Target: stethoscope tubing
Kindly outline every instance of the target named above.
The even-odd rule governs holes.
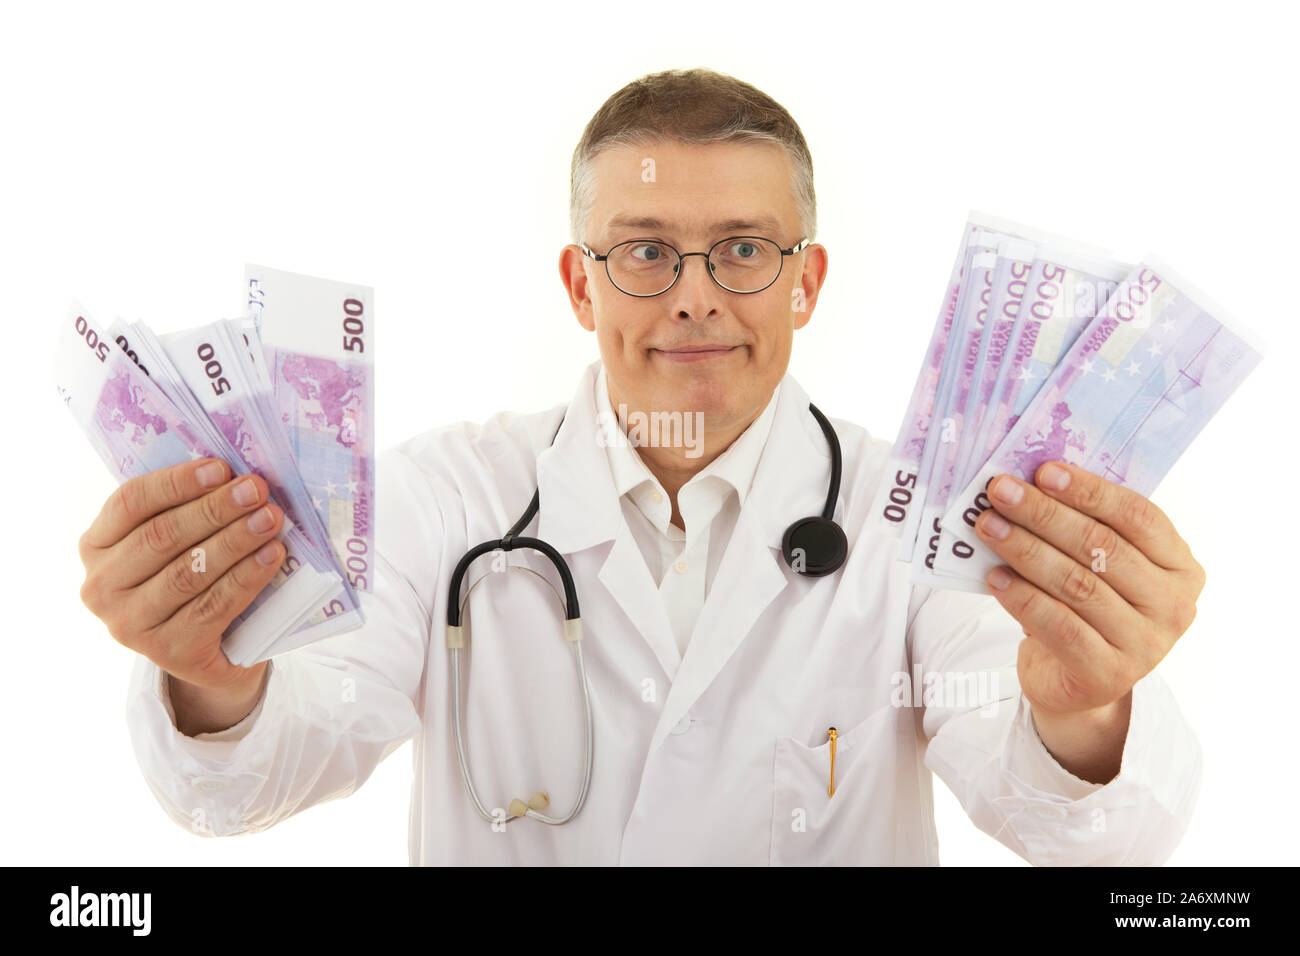
[[[594,760],[593,708],[582,647],[580,610],[574,582],[564,558],[548,543],[538,538],[519,536],[539,510],[541,490],[537,488],[525,512],[501,539],[486,541],[467,552],[458,563],[452,575],[447,613],[447,643],[450,650],[451,714],[458,760],[472,802],[479,815],[489,822],[507,822],[523,815],[553,826],[568,823],[581,810],[589,791]],[[550,816],[529,805],[522,815],[506,811],[505,817],[494,816],[481,799],[474,785],[465,746],[461,714],[461,651],[465,650],[462,620],[469,593],[484,577],[474,582],[458,602],[461,586],[471,563],[484,554],[499,550],[509,551],[517,549],[532,549],[545,555],[557,569],[564,591],[563,599],[555,592],[565,609],[566,639],[572,645],[583,699],[585,731],[585,754],[583,774],[578,795],[571,810],[561,817]],[[841,452],[837,437],[828,419],[811,403],[809,407],[827,438],[831,454],[831,480],[821,520],[831,524],[841,479]],[[840,554],[832,568],[843,560],[843,532],[836,526],[834,530],[841,543]],[[519,567],[513,569],[530,571],[554,589],[552,584],[531,568]],[[576,632],[576,638],[569,639],[569,634]],[[804,521],[816,522],[816,517]],[[812,573],[827,573],[820,569]],[[563,423],[563,415],[556,436]]]

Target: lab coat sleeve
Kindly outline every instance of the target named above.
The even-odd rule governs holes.
[[[351,794],[370,776],[377,764],[420,729],[419,695],[427,649],[432,601],[412,581],[429,588],[438,579],[443,523],[440,509],[421,468],[397,449],[382,456],[377,469],[375,593],[361,593],[365,625],[273,658],[261,701],[242,721],[223,731],[189,737],[177,731],[163,671],[143,656],[136,659],[128,694],[126,722],[144,779],[164,810],[176,823],[200,835],[221,836],[261,831],[312,805]]]
[[[924,709],[925,765],[938,774],[957,797],[974,824],[1035,865],[1159,865],[1168,859],[1188,825],[1200,789],[1202,762],[1200,746],[1163,679],[1154,670],[1134,686],[1130,721],[1119,774],[1105,785],[1086,782],[1063,769],[1045,748],[1033,725],[1031,707],[1019,689],[1016,662],[1022,628],[989,596],[916,587],[909,612],[909,652],[914,673],[935,675],[933,688],[948,675],[987,674],[985,699],[961,701],[936,696]]]

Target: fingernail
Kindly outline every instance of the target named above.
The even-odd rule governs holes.
[[[1020,503],[1024,496],[1023,488],[1013,478],[1005,477],[999,479],[993,486],[993,495],[1000,501],[1008,505],[1015,505]]]
[[[1054,464],[1048,464],[1043,467],[1039,475],[1039,483],[1046,488],[1057,491],[1062,491],[1068,486],[1070,479],[1068,471]]]
[[[1010,533],[1010,524],[994,511],[985,511],[977,523],[984,535],[1000,540],[1004,538]]]
[[[196,470],[195,475],[201,487],[213,487],[221,483],[224,477],[224,466],[218,462],[209,462]]]
[[[264,566],[269,566],[278,560],[278,545],[273,541],[266,544],[256,552],[255,556],[258,563]]]
[[[247,519],[246,524],[249,531],[256,534],[268,531],[274,524],[274,517],[269,508],[264,506]]]
[[[1002,590],[1006,588],[1011,581],[1011,576],[1003,567],[995,567],[989,574],[987,579],[989,584],[997,590]]]
[[[232,493],[233,500],[238,506],[245,507],[251,505],[257,501],[258,495],[255,483],[250,479],[245,479],[234,486]]]

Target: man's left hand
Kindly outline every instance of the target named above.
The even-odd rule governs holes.
[[[1009,566],[991,570],[987,579],[997,600],[1021,624],[1027,639],[1019,645],[1018,670],[1021,689],[1033,707],[1041,731],[1044,718],[1066,721],[1073,716],[1115,714],[1123,705],[1123,728],[1127,728],[1128,695],[1135,683],[1153,669],[1192,623],[1206,574],[1168,517],[1145,497],[1073,465],[1051,461],[1038,468],[1033,486],[1011,475],[999,475],[989,484],[988,497],[993,506],[979,517],[975,526],[981,540]]]

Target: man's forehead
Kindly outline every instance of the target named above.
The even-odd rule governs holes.
[[[795,226],[792,217],[797,217],[786,150],[769,143],[688,144],[671,141],[641,145],[623,145],[600,151],[593,162],[596,184],[591,222],[606,236],[616,232],[631,235],[646,231],[693,237],[739,235],[781,236]]]

